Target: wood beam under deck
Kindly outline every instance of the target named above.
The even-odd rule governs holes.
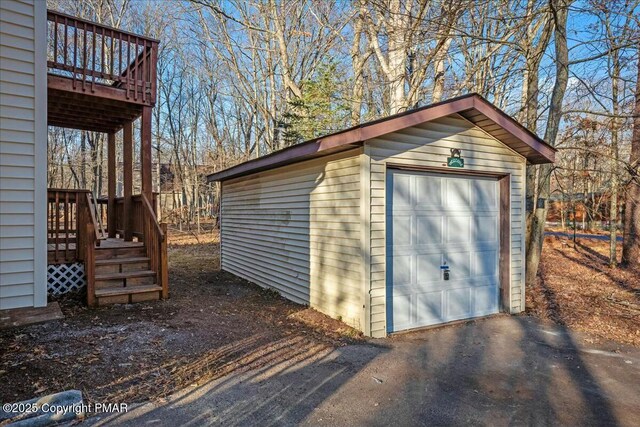
[[[117,172],[116,163],[116,154],[115,133],[112,132],[108,134],[107,155],[108,173],[107,171],[108,179],[108,196],[107,219],[108,222],[107,227],[109,238],[116,238],[116,204],[115,200],[116,196],[116,176]]]
[[[124,207],[123,211],[124,237],[125,241],[131,241],[133,237],[131,215],[132,202],[133,174],[133,128],[132,123],[126,123],[123,129],[123,187]]]
[[[141,170],[142,192],[146,195],[149,200],[152,200],[152,154],[151,139],[152,109],[149,107],[143,107],[143,111],[141,121]]]

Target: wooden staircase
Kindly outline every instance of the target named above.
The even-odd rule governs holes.
[[[127,242],[127,246],[117,247],[97,247],[95,251],[94,284],[95,304],[99,306],[113,304],[135,303],[143,301],[156,300],[162,298],[162,286],[158,285],[157,274],[151,268],[150,258],[146,256],[146,250],[143,243]]]
[[[168,272],[167,267],[166,224],[158,224],[154,207],[143,193],[134,203],[131,221],[134,225],[134,233],[139,241],[126,241],[122,236],[109,238],[97,232],[96,224],[101,223],[99,212],[92,200],[88,200],[89,212],[96,211],[97,215],[90,215],[90,220],[87,226],[87,233],[90,237],[84,260],[87,279],[87,299],[90,306],[131,303],[168,298]]]
[[[132,208],[129,213],[123,209],[112,211],[113,215],[118,216],[116,224],[130,224],[133,237],[125,241],[126,233],[117,229],[110,233],[102,227],[107,218],[106,212],[100,212],[95,198],[88,191],[49,190],[48,223],[49,262],[64,263],[83,262],[87,288],[87,302],[89,306],[98,306],[131,303],[168,298],[168,283],[166,225],[158,223],[155,211],[155,196],[152,202],[143,194],[132,197]]]

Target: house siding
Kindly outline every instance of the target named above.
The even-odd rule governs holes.
[[[39,1],[2,0],[0,4],[0,309],[46,306],[46,88],[46,3]]]
[[[361,149],[346,152],[224,182],[222,186],[221,217],[221,268],[262,286],[274,289],[290,300],[308,305],[363,330],[362,256],[361,185]]]
[[[398,131],[366,142],[363,161],[369,162],[369,168],[362,168],[369,173],[368,195],[370,206],[367,216],[369,231],[370,270],[368,287],[370,298],[367,302],[371,336],[382,337],[386,335],[386,257],[385,253],[386,235],[385,195],[387,164],[441,168],[449,155],[451,148],[460,148],[465,162],[464,170],[510,175],[511,205],[511,256],[510,260],[511,278],[510,306],[512,314],[524,310],[524,253],[523,218],[525,206],[525,173],[526,159],[460,116],[454,115]]]

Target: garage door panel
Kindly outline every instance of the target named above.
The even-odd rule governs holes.
[[[476,210],[494,210],[498,209],[498,201],[499,203],[497,186],[495,185],[495,181],[491,180],[472,180],[473,192],[473,202],[472,207]]]
[[[416,215],[416,245],[438,245],[442,244],[444,237],[444,217],[441,215],[431,215],[420,213]]]
[[[392,263],[392,272],[391,276],[395,285],[399,286],[403,286],[412,283],[412,271],[414,271],[413,265],[414,266],[413,262],[414,256],[412,255],[394,255]]]
[[[421,254],[416,256],[416,270],[417,272],[416,283],[421,286],[428,285],[433,282],[440,282],[441,271],[440,267],[442,264],[442,256],[439,251],[431,254]]]
[[[457,251],[447,250],[445,257],[445,262],[449,267],[451,280],[467,279],[471,277],[472,273],[471,252],[468,250],[459,250]]]
[[[441,323],[498,312],[498,291],[499,219],[498,206],[499,194],[496,180],[477,178],[435,175],[426,173],[389,170],[388,174],[387,195],[387,228],[386,245],[387,267],[387,324],[389,332]],[[449,280],[445,280],[441,266],[445,264],[449,267]]]
[[[402,245],[396,247],[390,246],[387,248],[395,250],[392,253],[389,249],[387,252],[387,258],[392,260],[392,256],[403,255],[419,255],[438,254],[442,254],[441,248],[434,245]]]
[[[392,184],[393,194],[395,195],[394,200],[393,209],[397,209],[410,208],[413,204],[412,200],[411,187],[412,181],[410,176],[405,175],[395,177]]]
[[[473,288],[473,292],[475,292],[474,303],[474,315],[478,316],[490,314],[496,312],[498,308],[497,303],[498,296],[496,287],[490,285],[486,286],[481,286]]]
[[[466,243],[470,241],[472,236],[471,232],[472,216],[467,214],[463,214],[455,213],[447,216],[445,220],[446,234],[446,243]]]
[[[449,321],[472,317],[473,316],[471,294],[472,294],[471,289],[467,288],[450,289],[446,293],[446,320]]]
[[[395,327],[399,330],[404,329],[411,328],[414,323],[414,316],[412,311],[413,305],[413,299],[415,294],[396,292],[393,296],[387,300],[387,306],[390,307],[391,313]]]
[[[473,273],[473,277],[486,276],[493,278],[497,275],[497,266],[495,261],[499,253],[493,249],[491,250],[487,250],[474,252],[473,257]]]
[[[415,188],[415,208],[419,209],[434,210],[440,210],[443,205],[443,194],[442,179],[433,179],[432,177],[418,176],[414,180]]]
[[[475,231],[474,236],[475,241],[478,242],[497,243],[498,239],[498,216],[494,214],[492,215],[475,215],[473,218]]]
[[[470,206],[471,202],[471,193],[470,182],[467,180],[463,180],[455,178],[444,178],[445,182],[445,199],[446,201],[445,206],[448,208],[454,208]]]
[[[397,245],[403,244],[404,245],[411,245],[413,237],[413,216],[405,214],[394,214],[393,217],[392,233],[397,237]]]
[[[445,291],[438,291],[436,292],[430,292],[417,294],[416,320],[412,324],[435,324],[445,322],[445,315],[443,314]]]

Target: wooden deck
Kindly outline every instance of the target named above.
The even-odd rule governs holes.
[[[49,10],[47,15],[49,36],[48,43],[48,119],[49,125],[109,133],[115,132],[141,115],[144,107],[153,107],[156,100],[156,70],[158,41],[141,35],[130,33],[76,17]]]
[[[47,49],[48,125],[103,133],[107,133],[107,198],[103,201],[87,190],[48,189],[47,244],[49,264],[83,263],[87,287],[87,303],[91,306],[119,303],[127,303],[168,297],[166,224],[159,224],[157,216],[157,203],[153,192],[152,169],[152,110],[156,102],[158,40],[124,31],[58,12],[49,10],[47,14],[48,45]],[[140,118],[139,131],[141,194],[133,195],[134,121]],[[118,149],[122,150],[122,197],[117,197],[116,190]],[[122,146],[116,144],[116,133],[122,133]]]

